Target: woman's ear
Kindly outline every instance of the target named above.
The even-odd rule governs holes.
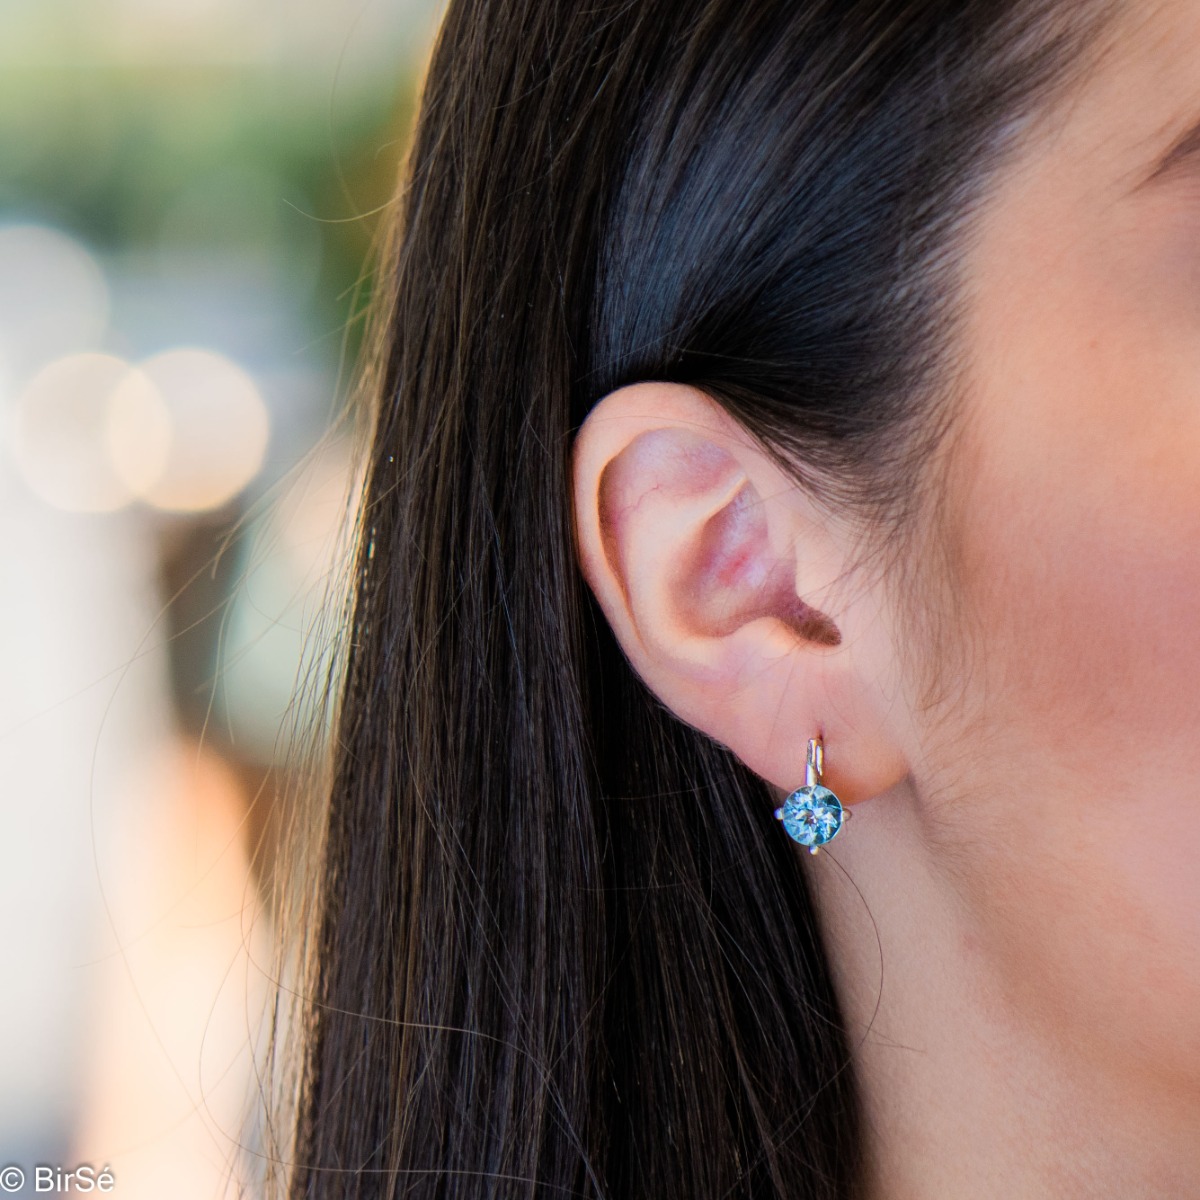
[[[598,401],[577,435],[573,455],[575,530],[581,568],[632,667],[674,714],[729,748],[757,774],[784,791],[803,783],[806,740],[822,734],[826,750],[826,782],[849,804],[882,792],[907,774],[907,766],[891,727],[893,657],[881,614],[882,592],[851,577],[850,538],[799,489],[733,418],[704,392],[685,385],[647,381],[621,388]]]

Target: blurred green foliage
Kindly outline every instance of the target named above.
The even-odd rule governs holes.
[[[346,352],[357,349],[357,321],[369,289],[359,286],[379,221],[392,196],[413,113],[415,68],[407,65],[399,78],[384,81],[391,94],[361,85],[340,91],[327,75],[320,83],[302,69],[251,65],[176,65],[160,68],[106,64],[25,67],[10,62],[0,74],[0,212],[56,224],[79,235],[102,253],[156,253],[167,243],[184,243],[197,255],[273,254],[285,271],[298,247],[316,247],[314,276],[305,281],[303,301],[316,336],[337,337],[347,329]]]

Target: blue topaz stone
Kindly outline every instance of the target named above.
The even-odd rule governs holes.
[[[814,853],[837,834],[843,824],[844,812],[841,802],[831,790],[818,783],[801,787],[789,795],[781,808],[775,810],[774,816],[781,821],[786,832],[796,841]]]

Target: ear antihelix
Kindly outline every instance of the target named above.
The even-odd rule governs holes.
[[[794,561],[771,552],[765,515],[758,493],[744,478],[735,493],[707,520],[697,546],[693,575],[700,582],[697,592],[697,613],[711,633],[726,633],[743,621],[769,615],[787,624],[802,640],[830,646],[840,644],[841,634],[831,619],[805,603],[796,593]]]

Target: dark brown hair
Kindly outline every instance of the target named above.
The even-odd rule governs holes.
[[[294,881],[312,891],[289,1197],[714,1199],[850,1197],[860,1170],[862,1137],[853,1063],[795,848],[780,832],[766,786],[722,747],[672,717],[630,669],[575,566],[569,496],[572,435],[599,397],[628,381],[685,381],[712,395],[824,499],[899,526],[910,519],[952,371],[956,266],[972,212],[1022,121],[1079,60],[1084,36],[1073,5],[1012,0],[451,0],[430,63],[388,240],[378,262],[370,442],[316,879]]]

